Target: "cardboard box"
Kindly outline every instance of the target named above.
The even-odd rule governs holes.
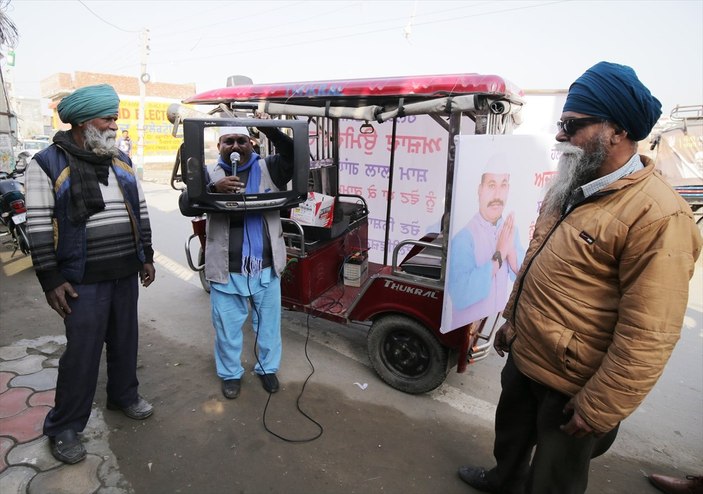
[[[307,200],[291,211],[291,219],[305,225],[308,225],[327,228],[331,228],[334,217],[334,207],[335,197],[309,191]]]
[[[358,253],[348,259],[344,264],[343,276],[344,278],[344,284],[348,286],[359,287],[365,282],[368,277],[368,258],[366,254]]]

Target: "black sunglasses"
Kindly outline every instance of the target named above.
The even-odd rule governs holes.
[[[606,121],[606,119],[595,117],[583,117],[581,118],[571,118],[557,121],[556,123],[558,130],[564,132],[568,136],[574,136],[580,129],[596,123],[602,123]]]

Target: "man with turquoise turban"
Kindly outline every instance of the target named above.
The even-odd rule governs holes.
[[[49,438],[53,456],[64,463],[75,463],[85,458],[86,451],[78,435],[85,427],[89,418],[96,389],[103,344],[107,353],[107,408],[120,410],[132,419],[145,419],[153,413],[153,407],[139,395],[136,371],[138,340],[137,303],[140,279],[145,288],[155,280],[150,224],[144,195],[129,157],[116,148],[116,139],[119,98],[112,86],[101,84],[78,89],[61,100],[57,108],[60,119],[72,125],[69,131],[60,131],[54,136],[52,145],[35,155],[28,168],[26,180],[29,236],[34,267],[49,306],[63,318],[67,340],[65,352],[60,358],[54,406],[45,418],[43,432]]]
[[[503,315],[506,321],[497,333],[494,345],[499,355],[509,354],[501,375],[502,392],[496,409],[494,453],[497,465],[489,470],[471,465],[459,468],[459,478],[482,492],[575,494],[586,492],[590,460],[608,450],[616,437],[620,422],[634,412],[657,382],[679,338],[688,299],[689,282],[703,242],[688,204],[665,182],[650,159],[637,153],[637,142],[646,138],[662,112],[660,103],[641,82],[631,67],[602,61],[586,71],[569,89],[556,136],[561,154],[557,174],[545,196],[530,244]]]

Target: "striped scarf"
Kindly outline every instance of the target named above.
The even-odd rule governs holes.
[[[105,209],[105,205],[100,188],[99,183],[108,184],[109,169],[112,162],[112,156],[101,156],[78,147],[73,141],[68,131],[60,131],[53,137],[53,142],[66,153],[70,172],[71,207],[69,209],[69,218],[73,224],[82,224],[92,215]]]

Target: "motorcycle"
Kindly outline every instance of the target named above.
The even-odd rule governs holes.
[[[23,182],[17,178],[23,177],[26,166],[26,160],[19,159],[14,170],[10,172],[0,172],[0,226],[6,231],[0,232],[0,236],[9,236],[11,240],[3,241],[4,244],[11,243],[14,248],[12,256],[19,250],[25,255],[30,252],[30,245],[26,229],[27,215],[25,200]]]

